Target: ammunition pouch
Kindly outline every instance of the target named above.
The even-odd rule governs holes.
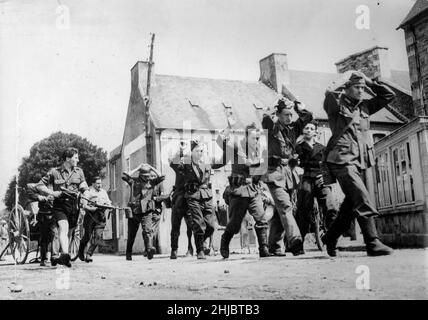
[[[191,183],[187,183],[185,186],[185,191],[190,194],[192,194],[196,192],[201,189],[209,189],[211,188],[211,184],[207,184]]]
[[[128,205],[132,211],[132,212],[136,210],[139,206],[139,201],[132,201],[134,202],[129,202]]]
[[[269,158],[268,161],[268,166],[273,167],[277,167],[283,165],[288,165],[289,161],[288,159],[273,158]]]
[[[257,184],[259,183],[261,177],[260,176],[250,177],[246,177],[242,175],[233,175],[228,177],[229,185],[234,188],[236,188],[240,187],[244,185]]]

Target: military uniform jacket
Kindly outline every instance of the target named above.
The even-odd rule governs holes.
[[[384,107],[394,99],[395,95],[393,91],[386,86],[375,82],[369,87],[376,96],[369,100],[364,100],[358,101],[349,97],[343,93],[327,90],[324,102],[324,109],[327,113],[329,121],[329,125],[332,132],[332,136],[327,144],[326,157],[326,162],[342,165],[354,164],[362,169],[368,168],[374,165],[374,154],[372,140],[369,134],[370,125],[369,120],[369,116]]]
[[[299,118],[287,126],[282,125],[279,121],[274,122],[270,116],[266,114],[263,116],[262,125],[263,129],[268,130],[268,160],[269,166],[267,174],[263,178],[264,182],[269,183],[273,183],[277,186],[289,189],[293,189],[298,181],[298,176],[295,170],[293,170],[288,166],[279,165],[281,159],[288,160],[295,152],[295,146],[297,138],[301,133],[305,125],[313,119],[312,113],[307,110],[299,111],[296,107],[295,109],[299,117]]]
[[[211,169],[216,169],[221,167],[225,164],[221,163],[218,163],[212,159],[207,163],[202,163],[198,165],[194,164],[191,159],[191,155],[186,155],[179,161],[173,159],[174,165],[173,169],[181,174],[184,181],[185,191],[185,197],[199,200],[208,199],[212,199],[212,194],[210,182]]]
[[[159,196],[163,194],[163,189],[162,182],[165,178],[165,176],[161,176],[156,178],[145,181],[139,178],[129,180],[128,183],[130,186],[131,191],[129,204],[132,209],[134,214],[143,214],[157,211],[158,207],[155,201],[154,202],[154,197]]]
[[[182,151],[178,151],[173,157],[170,161],[170,167],[174,170],[175,174],[175,180],[174,189],[172,197],[172,201],[174,204],[176,197],[180,194],[184,194],[185,192],[185,178],[183,168],[184,161],[184,157]]]
[[[241,186],[231,185],[230,188],[230,194],[235,196],[246,197],[255,197],[259,192],[260,187],[258,181],[260,179],[262,170],[260,170],[260,159],[259,155],[260,151],[257,148],[253,150],[248,147],[246,139],[243,139],[239,142],[232,142],[223,137],[219,136],[217,143],[225,152],[223,153],[224,165],[226,165],[226,155],[233,155],[231,167],[232,167],[231,180],[237,178],[249,181]],[[258,176],[257,173],[261,173]],[[256,181],[256,183],[252,182]]]
[[[304,140],[296,146],[296,153],[299,155],[300,165],[304,170],[303,176],[308,177],[315,177],[322,174],[321,169],[320,163],[322,162],[323,158],[323,153],[326,147],[320,143],[315,142],[312,147]]]

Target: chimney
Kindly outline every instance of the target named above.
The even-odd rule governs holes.
[[[260,60],[260,81],[278,93],[280,93],[282,89],[282,85],[288,85],[290,81],[289,76],[287,58],[287,54],[278,53],[274,53]]]
[[[146,61],[139,61],[132,67],[131,72],[131,90],[135,90],[140,89],[143,96],[147,96],[147,89],[148,71],[149,63]],[[151,86],[153,86],[155,81],[155,75],[154,68],[155,66],[153,62],[151,70]]]
[[[353,54],[335,63],[338,73],[343,73],[349,70],[360,70],[366,75],[371,78],[381,78],[385,79],[391,78],[391,71],[388,60],[388,48],[386,47],[375,46],[375,47]]]

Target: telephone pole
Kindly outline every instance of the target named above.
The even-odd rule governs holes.
[[[146,146],[146,162],[154,166],[154,159],[153,152],[154,154],[153,142],[153,138],[151,134],[150,116],[149,112],[151,103],[150,91],[151,87],[151,77],[153,62],[153,50],[154,46],[155,34],[151,34],[150,52],[148,64],[147,80],[146,95],[147,99],[145,103],[145,114]]]

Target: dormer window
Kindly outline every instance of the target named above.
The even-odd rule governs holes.
[[[193,107],[200,107],[201,105],[199,99],[195,98],[190,98],[192,99],[188,99],[189,104]]]
[[[257,103],[253,103],[254,108],[257,110],[261,110],[264,108],[262,106]]]

